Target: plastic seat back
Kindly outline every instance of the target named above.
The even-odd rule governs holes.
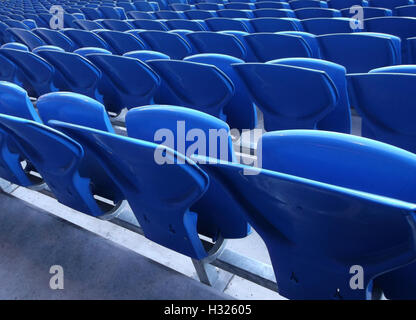
[[[119,7],[120,8],[112,7],[108,7],[102,6],[97,9],[101,12],[104,19],[111,19],[122,20],[126,19],[126,17],[123,9]]]
[[[407,6],[403,6],[397,7],[394,9],[395,13],[397,16],[410,17],[416,17],[416,5],[405,5]]]
[[[151,50],[163,53],[167,55],[172,59],[176,59],[180,60],[187,56],[192,55],[192,48],[184,38],[179,35],[175,33],[171,33],[160,31],[144,31],[139,33],[140,38],[146,43]]]
[[[123,20],[109,19],[101,19],[103,20],[98,20],[104,27],[105,28],[111,30],[123,32],[129,30],[133,29],[133,28],[128,22]]]
[[[215,66],[197,63],[174,60],[155,60],[147,62],[151,68],[157,72],[162,80],[161,87],[155,97],[155,102],[161,104],[166,104],[177,105],[187,107],[208,113],[221,119],[225,120],[223,109],[228,103],[234,94],[234,86],[228,77]]]
[[[179,19],[174,19],[170,20],[168,20],[164,23],[170,28],[168,29],[172,30],[178,29],[183,30],[198,31],[202,31],[206,30],[204,28],[199,22],[191,20]]]
[[[392,16],[392,10],[384,8],[363,7],[363,14],[366,19],[369,18],[379,17],[388,16]],[[353,18],[355,14],[355,11],[351,12],[350,8],[347,8],[340,11],[344,17],[350,18]]]
[[[101,12],[95,8],[91,8],[83,7],[85,8],[80,8],[80,9],[84,15],[85,15],[88,20],[94,20],[103,18],[103,16]]]
[[[224,108],[224,113],[226,116],[227,122],[231,128],[242,130],[255,128],[257,124],[257,112],[253,102],[246,89],[241,79],[235,71],[231,64],[239,63],[243,63],[244,61],[235,57],[221,54],[199,54],[185,58],[184,61],[188,61],[214,65],[228,76],[232,82],[235,89],[234,94],[231,100]]]
[[[325,117],[317,123],[317,130],[334,131],[347,134],[351,133],[351,119],[350,106],[347,88],[346,74],[346,70],[343,66],[330,62],[324,60],[307,58],[287,58],[285,59],[280,59],[269,62],[269,63],[301,67],[311,69],[324,71],[332,80],[337,90],[339,98],[335,108]]]
[[[126,52],[123,56],[137,59],[142,61],[145,62],[149,60],[164,59],[169,59],[171,58],[167,55],[159,52],[148,50],[140,50],[136,51]]]
[[[73,53],[46,50],[38,52],[38,54],[47,61],[55,68],[54,81],[55,86],[61,91],[69,91],[86,95],[95,99],[100,100],[100,96],[98,95],[97,88],[98,82],[101,76],[101,72],[85,58],[77,54]]]
[[[135,28],[139,29],[157,31],[167,31],[168,29],[162,22],[155,20],[139,19],[135,19],[137,20],[131,20],[130,22]]]
[[[103,96],[103,102],[108,111],[118,114],[124,108],[130,109],[136,107],[152,103],[154,95],[159,85],[160,81],[159,76],[150,68],[147,65],[135,58],[101,54],[91,54],[86,57],[89,60],[102,71],[103,75],[99,85],[99,89]]]
[[[328,6],[326,2],[327,1],[308,0],[293,0],[295,1],[290,1],[290,5],[293,10],[305,8],[327,8]]]
[[[296,18],[295,14],[292,10],[286,9],[254,9],[253,12],[254,16],[258,18]]]
[[[257,61],[262,62],[283,58],[292,57],[312,57],[312,50],[308,44],[301,36],[285,34],[261,33],[257,33],[244,36],[248,46],[250,47],[256,57]]]
[[[218,183],[227,187],[223,197],[229,202],[243,202],[244,215],[266,243],[276,275],[279,294],[291,299],[362,299],[371,298],[372,281],[381,274],[413,261],[415,248],[413,240],[414,217],[414,195],[410,196],[408,203],[402,195],[395,197],[402,186],[406,185],[405,193],[412,194],[413,182],[407,185],[408,175],[415,175],[415,156],[405,151],[364,138],[327,132],[299,130],[292,130],[264,134],[261,143],[265,169],[250,169],[241,165],[229,163],[207,163],[198,165],[210,176],[210,183]],[[349,284],[352,261],[367,270],[363,290],[353,290]],[[385,172],[386,166],[393,166],[395,172]],[[351,162],[360,164],[351,170]],[[378,239],[379,233],[383,234],[382,240]]]
[[[219,17],[232,18],[252,18],[254,17],[252,11],[250,10],[229,9],[228,9],[217,10],[217,14]]]
[[[102,30],[98,31],[94,32],[101,37],[109,46],[109,50],[115,54],[121,55],[127,52],[137,50],[141,50],[145,48],[145,44],[139,39],[133,35],[134,34],[118,31]]]
[[[312,19],[306,19],[302,21],[302,25],[307,32],[317,35],[329,34],[338,33],[349,33],[358,31],[350,26],[354,24],[354,20],[347,18],[314,18]]]
[[[403,6],[411,4],[413,4],[413,1],[411,0],[367,0],[369,4],[370,7],[377,7],[382,8],[393,9],[396,7]]]
[[[81,143],[83,147],[94,150],[97,161],[103,165],[124,194],[130,205],[147,238],[161,245],[196,259],[201,259],[207,255],[197,234],[197,215],[189,209],[202,195],[208,186],[208,178],[196,165],[185,161],[184,157],[170,149],[166,149],[167,156],[175,162],[179,160],[184,162],[183,164],[161,165],[156,162],[154,157],[159,145],[148,142],[64,123],[54,122],[55,126]]]
[[[158,19],[167,19],[165,20],[174,19],[183,19],[187,17],[182,12],[163,10],[159,10],[161,11],[156,11],[155,14]]]
[[[203,20],[211,18],[217,16],[217,14],[213,11],[203,10],[199,10],[195,9],[193,10],[188,10],[184,11],[184,13],[189,19],[194,20]]]
[[[374,32],[384,33],[394,35],[402,39],[402,55],[403,63],[408,63],[408,50],[407,39],[416,36],[416,18],[408,17],[381,17],[377,18],[373,18],[364,20],[364,25],[367,31]]]
[[[219,119],[195,110],[176,106],[149,106],[130,110],[126,116],[126,124],[129,137],[133,137],[139,139],[157,143],[161,143],[158,139],[162,130],[169,130],[170,138],[173,140],[171,144],[167,139],[163,144],[189,157],[194,154],[201,156],[207,156],[225,161],[234,161],[234,154],[229,126]],[[249,231],[246,221],[242,217],[239,207],[230,206],[231,202],[214,201],[219,197],[223,197],[223,191],[219,185],[210,184],[207,191],[190,209],[198,214],[198,232],[215,240],[220,235],[224,238],[238,238],[245,237]],[[199,143],[209,138],[209,143],[204,142],[206,148],[195,149],[195,141],[185,141],[176,143],[183,133],[186,137],[196,133]],[[227,212],[230,214],[218,214],[222,212]]]
[[[353,34],[338,34],[324,35],[317,37],[321,47],[321,53],[324,59],[342,65],[346,68],[348,73],[352,73],[367,72],[375,68],[399,64],[401,63],[400,44],[400,39],[394,36],[379,34],[366,34],[357,33]]]
[[[92,47],[83,47],[85,48],[80,48],[74,51],[74,53],[78,54],[84,57],[85,57],[89,54],[106,54],[110,55],[113,54],[109,51],[105,49]]]
[[[363,0],[329,0],[328,2],[328,6],[331,8],[337,9],[339,10],[349,8],[356,5],[363,6]]]
[[[259,9],[291,9],[290,5],[286,2],[268,1],[259,1],[254,3],[256,8]]]
[[[75,20],[74,23],[77,27],[79,29],[90,31],[98,29],[102,29],[103,27],[101,24],[95,21],[85,20]]]
[[[188,33],[186,37],[196,50],[200,53],[213,53],[224,54],[245,60],[247,53],[246,49],[239,39],[233,35],[229,34],[220,33],[214,32],[194,32],[192,33]]]
[[[40,37],[40,38],[48,44],[62,48],[65,51],[73,51],[75,47],[73,41],[62,33],[56,30],[54,30],[43,28],[38,28],[33,30],[33,33]]]
[[[40,38],[28,30],[15,28],[9,28],[6,33],[9,34],[6,36],[11,37],[12,40],[25,44],[30,50],[32,50],[37,47],[45,44],[45,42]]]
[[[416,133],[411,120],[414,108],[413,99],[408,98],[412,95],[413,86],[416,80],[416,75],[409,73],[405,74],[395,73],[388,69],[384,73],[354,74],[348,76],[349,84],[349,91],[352,104],[357,110],[363,119],[362,130],[362,135],[369,138],[385,142],[416,153],[415,137]]]
[[[241,31],[248,32],[251,30],[248,30],[247,26],[242,21],[242,20],[227,18],[210,18],[205,20],[205,22],[210,30],[213,31],[223,31],[228,30]]]
[[[0,48],[11,49],[19,50],[24,51],[29,51],[29,48],[25,45],[21,43],[15,42],[9,42],[0,46]]]
[[[55,91],[56,89],[53,83],[54,69],[49,63],[34,53],[12,49],[4,49],[0,49],[0,54],[14,64],[17,68],[13,82],[24,88],[31,97],[37,97],[47,92]]]
[[[108,44],[100,37],[96,34],[92,32],[86,30],[70,29],[66,29],[60,32],[62,32],[63,33],[74,42],[74,43],[77,48],[90,47],[95,47],[99,48],[108,49]]]
[[[20,29],[29,30],[29,27],[24,24],[23,22],[17,20],[11,19],[7,19],[2,21],[11,28],[15,28]]]
[[[301,8],[303,9],[298,9],[294,11],[297,18],[300,19],[321,18],[342,17],[341,12],[335,9],[323,8]]]
[[[155,13],[150,12],[136,11],[131,11],[133,12],[128,12],[127,15],[129,19],[147,19],[149,20],[154,19],[156,18],[154,14]]]
[[[332,80],[324,71],[313,69],[283,65],[254,63],[248,63],[244,64],[234,64],[233,66],[246,85],[247,89],[251,95],[256,104],[262,111],[264,115],[264,126],[265,130],[269,131],[289,129],[316,129],[319,122],[332,112],[339,100],[339,95],[336,87]]]
[[[291,31],[296,31],[301,30],[302,26],[301,27],[300,21],[297,21],[294,19],[278,18],[257,18],[249,20],[253,27],[254,31],[258,33],[265,32],[270,32]]]

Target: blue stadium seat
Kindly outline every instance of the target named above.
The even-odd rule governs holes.
[[[254,3],[253,3],[235,2],[233,3],[224,3],[224,7],[225,9],[242,10],[252,10],[256,8]],[[221,9],[216,9],[219,10]]]
[[[348,76],[351,104],[355,107],[362,118],[362,135],[369,138],[382,141],[416,153],[416,148],[415,137],[416,133],[411,121],[414,110],[412,96],[416,79],[415,69],[413,66],[401,67],[395,67],[376,69],[376,72],[372,72],[364,74],[352,74]],[[408,72],[403,74],[399,72]]]
[[[170,8],[175,11],[183,11],[190,10],[196,7],[190,4],[180,3],[173,3],[169,5]]]
[[[145,44],[139,39],[130,33],[117,31],[105,30],[97,30],[94,32],[107,43],[109,48],[108,49],[115,54],[121,55],[127,52],[137,50],[141,50],[145,48]]]
[[[101,19],[103,18],[103,14],[98,10],[96,8],[92,8],[82,7],[84,8],[80,8],[81,12],[85,15],[86,19],[90,20],[94,20]]]
[[[102,6],[97,9],[101,12],[101,13],[104,19],[110,19],[125,20],[126,18],[126,16],[124,10],[120,7],[108,7]]]
[[[393,9],[396,7],[402,6],[409,5],[414,3],[413,0],[367,0],[369,4],[370,7],[378,7],[382,8]]]
[[[365,6],[363,5],[367,2],[366,1],[360,0],[328,0],[328,6],[331,8],[337,9],[339,10],[344,9],[348,9],[348,10],[353,6]]]
[[[295,0],[293,1],[289,1],[289,3],[291,7],[293,10],[305,8],[327,8],[328,6],[327,2],[326,1],[308,0]]]
[[[301,8],[303,9],[298,9],[294,11],[295,14],[298,19],[302,19],[319,18],[321,18],[342,17],[341,12],[335,9],[323,8]]]
[[[244,21],[242,20],[227,18],[223,18],[220,17],[216,18],[210,18],[205,20],[205,22],[210,30],[213,31],[223,31],[227,30],[250,32],[250,31],[246,23],[242,22]]]
[[[36,47],[36,48],[32,50],[32,53],[36,54],[40,51],[45,50],[52,50],[56,51],[65,52],[65,50],[59,47],[51,45],[41,45],[43,46]]]
[[[98,22],[97,21],[99,20],[94,21],[86,20],[75,20],[74,23],[77,27],[77,29],[89,30],[90,31],[98,29],[103,29],[103,26]]]
[[[243,43],[234,35],[216,32],[211,32],[206,31],[202,32],[193,32],[186,35],[186,37],[198,53],[214,53],[223,54],[235,57],[239,59],[245,60],[247,55],[247,51]]]
[[[54,69],[49,63],[34,53],[12,49],[6,49],[2,48],[0,51],[0,55],[12,62],[17,68],[14,78],[12,82],[24,88],[31,97],[38,97],[43,94],[56,90],[56,89],[53,83]]]
[[[220,10],[225,8],[224,5],[224,4],[215,3],[207,2],[200,2],[195,4],[195,7],[200,10],[210,10],[215,11]]]
[[[123,20],[109,19],[101,19],[96,21],[103,25],[104,28],[107,29],[117,31],[121,31],[121,32],[133,29],[133,26],[128,23],[128,22]]]
[[[127,2],[128,1],[124,2],[119,2],[118,1],[117,6],[123,8],[127,15],[128,12],[137,10],[137,9],[131,2]]]
[[[166,104],[182,106],[198,110],[212,115],[226,121],[223,110],[233,96],[234,92],[234,87],[232,82],[224,73],[214,66],[198,63],[174,60],[151,60],[146,63],[160,76],[162,80],[160,88],[155,97],[155,103],[160,104]]]
[[[74,51],[74,53],[78,54],[84,57],[85,57],[89,54],[106,54],[111,55],[112,53],[106,49],[93,47],[82,47],[84,48],[80,48]]]
[[[66,29],[62,31],[60,31],[64,34],[73,41],[73,42],[77,48],[90,47],[97,47],[99,48],[108,49],[108,44],[100,37],[96,34],[92,32],[86,30],[70,29]]]
[[[199,31],[203,31],[205,30],[202,24],[198,22],[193,20],[179,19],[174,19],[170,20],[167,20],[165,23],[171,31],[172,30],[178,29],[182,30]]]
[[[26,51],[29,51],[29,48],[25,45],[21,43],[15,42],[10,42],[3,44],[0,48],[11,49]]]
[[[321,52],[323,59],[342,65],[346,68],[348,73],[365,73],[375,68],[400,64],[401,62],[401,54],[400,39],[392,35],[373,33],[356,33],[352,34],[334,34],[317,36],[321,48]]]
[[[135,28],[140,29],[146,30],[163,31],[167,31],[168,29],[161,21],[142,19],[137,19],[135,20],[131,20],[129,21]]]
[[[356,32],[358,29],[352,29],[350,25],[354,24],[354,20],[347,18],[315,18],[311,19],[306,19],[301,22],[306,32],[308,32],[317,35],[329,34],[338,33],[347,33]]]
[[[323,71],[330,77],[337,89],[339,97],[338,101],[333,111],[317,123],[317,129],[321,130],[345,133],[351,133],[351,119],[350,106],[347,89],[346,74],[346,70],[343,66],[323,60],[307,58],[288,58],[284,59],[280,59],[268,62],[268,63],[300,67]]]
[[[277,285],[282,296],[292,299],[365,299],[370,297],[374,277],[414,261],[415,251],[413,228],[414,197],[413,192],[415,179],[409,178],[408,173],[416,174],[416,155],[388,145],[360,137],[320,131],[292,130],[264,134],[261,140],[261,152],[257,155],[263,158],[263,169],[253,168],[231,163],[203,163],[198,157],[194,157],[198,164],[209,176],[210,182],[223,186],[225,190],[223,199],[234,204],[243,210],[244,215],[266,243],[276,275]],[[364,290],[353,290],[350,285],[352,261],[366,270]],[[402,279],[404,287],[408,279]],[[393,168],[391,172],[384,169]],[[355,212],[352,218],[351,209]]]
[[[156,18],[154,14],[155,13],[150,12],[138,11],[133,11],[127,13],[128,18],[133,19],[150,19],[148,20],[154,19]]]
[[[54,81],[55,86],[61,91],[68,91],[85,95],[100,101],[100,96],[97,89],[99,79],[101,78],[101,71],[86,59],[78,54],[48,50],[43,50],[38,52],[38,55],[45,59],[47,61],[55,68]]]
[[[233,66],[246,85],[247,89],[250,93],[257,106],[261,109],[264,115],[264,127],[266,131],[282,130],[287,129],[316,129],[319,122],[333,111],[339,100],[339,94],[337,88],[331,78],[324,71],[300,67],[274,64],[250,63],[244,64],[234,64]]]
[[[286,9],[257,9],[252,11],[255,17],[260,18],[296,18],[295,14],[292,10]]]
[[[235,89],[233,97],[224,108],[224,114],[226,115],[226,119],[231,128],[240,130],[249,129],[254,129],[257,124],[257,115],[255,106],[241,80],[233,68],[231,64],[239,63],[243,63],[244,61],[235,57],[221,54],[197,54],[184,59],[184,61],[188,61],[206,64],[210,64],[215,66],[227,75],[232,82]]]
[[[24,24],[24,23],[18,20],[11,19],[7,19],[2,21],[11,28],[16,28],[20,29],[29,30],[29,27]]]
[[[388,16],[392,16],[392,10],[384,8],[364,7],[362,8],[363,12],[363,17],[366,19],[370,18]],[[342,15],[347,18],[353,18],[353,17],[356,13],[354,12],[350,13],[350,8],[346,8],[346,9],[341,10]]]
[[[259,33],[264,32],[270,32],[291,31],[295,31],[302,30],[301,24],[299,20],[286,18],[257,18],[249,20],[255,32]]]
[[[185,14],[181,12],[175,11],[162,10],[160,11],[156,11],[155,14],[158,19],[167,19],[165,20],[174,19],[182,19],[186,18]]]
[[[134,4],[136,8],[136,10],[146,12],[158,11],[159,10],[158,8],[156,9],[154,5],[154,3],[152,3],[145,1],[137,1],[139,2],[134,2]]]
[[[192,48],[184,38],[179,35],[175,33],[171,33],[162,31],[143,31],[139,33],[140,38],[144,41],[151,50],[163,53],[167,55],[172,59],[176,59],[180,60],[187,56],[192,55]]]
[[[286,2],[268,1],[257,1],[259,2],[255,2],[254,4],[257,9],[291,9],[290,5]]]
[[[394,11],[397,16],[410,17],[416,17],[416,5],[405,5],[407,6],[403,6],[397,7],[394,9]]]
[[[38,28],[31,31],[33,32],[33,33],[43,40],[46,44],[56,46],[61,48],[65,51],[73,51],[75,48],[73,41],[62,33],[56,30],[54,30],[43,28]]]
[[[203,20],[211,18],[217,16],[215,12],[206,10],[199,10],[193,9],[195,10],[190,10],[184,11],[184,13],[189,19],[194,20]]]
[[[399,37],[402,41],[402,59],[403,63],[408,63],[408,50],[407,39],[416,36],[416,18],[410,17],[381,17],[375,18],[365,19],[364,23],[366,30],[370,32],[377,32],[389,34]]]
[[[250,10],[246,10],[228,9],[217,10],[217,14],[219,17],[232,18],[252,18],[254,17],[252,11]]]
[[[103,97],[102,101],[108,111],[113,113],[118,114],[125,108],[129,109],[140,106],[153,103],[153,97],[160,83],[158,75],[144,63],[132,57],[101,54],[90,54],[85,57],[101,70],[102,74],[102,78],[99,84],[99,90]]]
[[[265,62],[277,59],[291,57],[313,57],[313,53],[311,48],[302,36],[282,33],[257,33],[244,36],[247,45],[251,48],[258,62]]]
[[[6,38],[12,41],[7,41],[9,42],[16,41],[22,43],[27,46],[30,50],[32,50],[37,47],[45,44],[45,42],[40,38],[28,30],[16,28],[10,28],[6,30]]]

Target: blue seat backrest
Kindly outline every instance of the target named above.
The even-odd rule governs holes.
[[[255,2],[254,4],[257,9],[263,9],[261,8],[268,9],[291,9],[290,5],[286,2],[268,1],[257,1],[259,2]]]
[[[127,1],[125,2],[118,2],[117,5],[118,6],[122,8],[123,8],[127,15],[128,12],[137,10],[137,9],[131,2],[127,2]]]
[[[97,216],[103,213],[95,201],[90,190],[90,183],[89,179],[81,177],[79,171],[83,156],[83,149],[78,143],[59,132],[39,123],[24,119],[0,114],[0,129],[11,135],[25,156],[41,175],[59,202],[69,206],[74,209],[95,216]]]
[[[200,164],[201,168],[209,174],[211,184],[215,181],[225,186],[228,191],[223,197],[227,201],[239,202],[243,208],[244,215],[264,240],[272,261],[280,294],[291,299],[368,299],[372,280],[381,273],[390,271],[393,266],[397,267],[412,261],[414,253],[413,235],[414,219],[409,217],[414,209],[414,203],[402,202],[343,187],[346,178],[354,184],[363,181],[368,185],[383,187],[390,176],[384,169],[391,161],[401,174],[393,177],[398,186],[407,181],[406,172],[414,171],[416,156],[404,151],[363,138],[326,132],[299,130],[291,130],[265,134],[261,140],[263,159],[268,159],[263,169],[249,169],[244,166],[230,163]],[[363,290],[352,290],[349,284],[351,261],[362,266],[367,274]],[[372,238],[385,229],[386,223],[392,226],[382,241]],[[351,169],[351,163],[360,163],[359,168]],[[369,166],[374,180],[367,179]],[[404,250],[398,249],[397,244],[403,245]],[[375,227],[369,229],[368,223]],[[378,158],[382,159],[378,166]],[[383,258],[377,259],[381,253]]]
[[[165,20],[174,19],[182,19],[186,18],[185,14],[181,12],[165,10],[159,10],[161,11],[156,11],[155,14],[158,19],[167,19]]]
[[[328,1],[328,5],[330,8],[339,9],[344,9],[349,8],[356,5],[361,6],[363,6],[363,0],[330,0]]]
[[[127,52],[136,50],[140,50],[145,49],[145,44],[139,39],[130,33],[118,31],[108,30],[96,30],[95,33],[99,36],[108,44],[109,50],[115,54],[121,55]]]
[[[95,8],[91,8],[83,7],[85,8],[80,8],[80,9],[84,15],[85,15],[88,20],[94,20],[103,18],[103,16],[101,12]]]
[[[61,91],[69,91],[86,95],[99,100],[100,98],[97,91],[98,82],[101,76],[100,70],[98,69],[85,58],[77,54],[73,53],[45,50],[38,53],[38,54],[47,61],[55,68],[54,81],[55,86]]]
[[[162,80],[161,87],[155,97],[155,102],[161,104],[169,104],[183,106],[198,110],[212,115],[224,120],[225,116],[222,109],[227,105],[234,93],[234,87],[230,79],[224,73],[214,66],[204,64],[174,60],[154,60],[147,62],[150,67],[158,73]]]
[[[209,10],[216,11],[224,8],[224,4],[213,3],[205,2],[195,3],[195,7],[200,10]]]
[[[416,17],[416,5],[405,5],[407,6],[403,6],[397,7],[394,9],[395,15],[399,16]]]
[[[168,29],[161,21],[144,19],[137,19],[135,20],[131,20],[130,22],[135,28],[139,29],[150,30],[163,31],[167,31]]]
[[[255,106],[244,85],[240,78],[232,67],[232,64],[239,63],[243,63],[244,61],[235,57],[221,54],[198,54],[196,55],[185,58],[184,61],[188,61],[213,65],[225,73],[230,79],[235,87],[235,91],[234,95],[228,104],[224,107],[224,111],[227,121],[231,128],[242,130],[254,129],[257,124],[257,112]]]
[[[373,7],[377,7],[384,8],[393,9],[396,7],[412,4],[413,4],[413,0],[367,0],[369,4],[369,6]]]
[[[126,125],[129,136],[139,139],[162,144],[190,157],[194,154],[205,156],[226,161],[234,161],[234,153],[228,125],[217,118],[195,110],[176,106],[147,106],[149,107],[136,108],[129,111],[126,116]],[[238,238],[246,236],[249,230],[246,221],[242,217],[239,207],[230,206],[231,202],[215,201],[219,197],[225,196],[220,185],[211,184],[203,197],[190,209],[198,214],[198,232],[215,239],[220,235],[225,238]],[[228,214],[221,214],[221,212],[228,212]],[[196,144],[202,147],[195,148]],[[179,140],[183,137],[183,141]]]
[[[11,19],[7,19],[2,21],[9,26],[11,28],[16,28],[20,29],[29,30],[29,27],[24,24],[23,22],[17,20]]]
[[[127,15],[129,19],[154,19],[156,18],[153,12],[134,11],[133,11],[132,12],[128,12]]]
[[[306,32],[308,32],[317,35],[337,33],[349,33],[358,31],[350,26],[354,24],[354,20],[347,18],[314,18],[310,19],[306,19],[301,22]]]
[[[348,73],[363,73],[379,67],[401,64],[401,50],[400,45],[395,45],[400,43],[400,39],[394,36],[379,34],[369,34],[355,33],[353,34],[334,34],[318,36],[318,40],[321,48],[322,57],[326,60],[342,65],[346,68]]]
[[[216,12],[212,11],[204,10],[193,9],[195,10],[188,10],[184,11],[184,13],[189,19],[194,20],[203,20],[218,16],[217,15]]]
[[[111,55],[112,53],[109,51],[105,49],[92,47],[82,47],[84,48],[80,48],[74,51],[74,53],[78,54],[84,57],[85,57],[89,54],[107,54]]]
[[[372,18],[364,20],[364,25],[367,31],[384,33],[394,35],[402,39],[402,55],[403,63],[408,63],[408,52],[407,39],[416,36],[416,18],[410,17],[380,17],[378,18]]]
[[[247,51],[244,45],[236,36],[229,34],[214,32],[195,32],[187,34],[186,36],[190,43],[191,43],[198,53],[216,53],[229,55],[237,58],[245,60],[247,55]]]
[[[321,58],[321,49],[318,41],[316,36],[312,34],[302,31],[282,31],[278,34],[283,34],[299,36],[307,43],[311,50],[311,56],[314,58]]]
[[[291,10],[287,9],[255,9],[257,10],[253,10],[253,13],[254,17],[261,18],[288,18],[286,17],[292,18],[296,18],[296,17],[295,13]]]
[[[128,57],[134,58],[142,61],[145,62],[149,60],[162,59],[169,59],[171,58],[167,55],[159,52],[148,50],[140,50],[136,51],[131,51],[124,54],[123,56]]]
[[[134,58],[111,55],[95,54],[91,54],[86,57],[103,72],[103,76],[99,86],[99,89],[103,96],[103,102],[109,112],[119,113],[124,108],[131,108],[149,104],[153,102],[153,97],[159,85],[160,81],[159,76],[150,68],[145,63]]]
[[[102,13],[103,18],[108,19],[113,19],[122,20],[126,19],[126,17],[124,11],[118,10],[117,8],[113,7],[108,7],[102,6],[97,9]]]
[[[96,47],[106,49],[108,49],[108,44],[100,37],[96,34],[92,32],[86,30],[70,29],[64,29],[63,33],[73,41],[77,48],[90,47]]]
[[[101,24],[95,21],[85,20],[75,20],[74,23],[76,25],[78,29],[86,30],[90,31],[103,28]]]
[[[265,62],[281,58],[292,57],[312,57],[312,50],[306,41],[301,36],[288,34],[258,33],[257,33],[244,36],[247,44],[251,49],[259,62]]]
[[[393,15],[392,10],[384,8],[363,7],[363,14],[366,19],[369,18],[380,17],[387,16],[391,16]],[[350,10],[350,8],[347,8],[340,11],[344,17],[350,18],[353,18],[356,14],[354,10]]]
[[[394,73],[389,68],[383,73],[353,74],[348,76],[349,84],[349,91],[352,105],[355,107],[363,119],[362,130],[362,135],[369,138],[382,141],[402,148],[416,153],[415,136],[416,132],[411,120],[414,109],[413,99],[409,98],[412,94],[416,78],[415,74],[408,73],[406,74]],[[409,71],[402,69],[402,72]]]
[[[342,66],[325,60],[306,58],[287,58],[285,59],[280,59],[268,62],[274,64],[288,65],[324,71],[331,79],[336,87],[339,97],[339,99],[333,111],[331,112],[317,124],[317,130],[334,131],[344,133],[351,133],[351,119],[350,106],[347,88],[346,75],[346,69]]]
[[[175,33],[171,33],[162,31],[143,31],[139,33],[140,38],[144,41],[151,50],[163,53],[167,55],[172,59],[176,59],[180,60],[187,56],[191,55],[192,51],[191,47],[185,39],[181,36]]]
[[[254,3],[248,3],[236,2],[234,3],[225,3],[224,6],[226,9],[243,10],[252,10],[256,8]]]
[[[294,1],[290,1],[290,3],[289,3],[292,9],[311,8],[327,8],[328,6],[326,2],[327,1],[308,0],[296,0]]]
[[[301,19],[320,18],[341,17],[341,12],[335,9],[321,8],[301,8],[303,9],[298,9],[294,11],[297,18]]]
[[[45,44],[45,42],[37,36],[30,31],[29,30],[14,28],[8,28],[6,32],[6,37],[9,38],[9,37],[13,40],[24,44],[31,50],[32,50],[37,47]]]
[[[56,30],[54,30],[43,28],[38,28],[33,30],[33,33],[40,37],[41,39],[47,43],[47,44],[56,46],[61,48],[65,51],[73,51],[75,47],[73,41],[62,33]]]
[[[145,12],[149,12],[154,11],[154,9],[150,3],[146,1],[141,1],[139,2],[134,2],[134,4],[136,8],[136,10]]]
[[[13,82],[23,87],[31,97],[37,97],[43,94],[56,90],[56,89],[53,83],[54,69],[48,62],[34,53],[12,49],[4,49],[0,49],[0,55],[1,55],[11,61],[17,68],[16,76]]]
[[[220,17],[231,18],[253,18],[254,16],[251,10],[231,9],[223,9],[217,11],[217,15]]]
[[[313,69],[283,65],[255,63],[248,63],[244,64],[234,64],[233,66],[246,85],[247,88],[256,104],[262,111],[264,115],[264,127],[266,131],[280,130],[285,129],[313,129],[317,128],[317,124],[331,112],[337,104],[339,100],[339,95],[336,87],[334,83],[331,79],[324,71]]]
[[[174,19],[170,20],[167,20],[165,23],[169,28],[171,30],[179,29],[184,30],[199,31],[203,31],[205,30],[201,23],[197,22],[197,21],[181,19]]]
[[[133,29],[132,25],[131,25],[126,21],[122,20],[110,19],[102,19],[96,21],[103,25],[104,28],[106,29],[123,32],[129,30]]]
[[[64,123],[54,122],[55,126],[81,143],[83,146],[93,150],[97,160],[106,170],[120,188],[128,201],[147,238],[159,244],[196,259],[201,259],[207,255],[197,234],[197,215],[190,210],[191,206],[200,198],[207,188],[209,181],[206,175],[195,165],[185,161],[182,156],[169,149],[166,150],[168,157],[175,161],[186,162],[182,164],[161,165],[156,162],[154,156],[158,145],[148,142]]]
[[[301,30],[302,26],[301,26],[300,22],[293,19],[279,18],[257,18],[249,20],[255,32],[269,32],[292,31],[297,31]]]
[[[12,49],[24,51],[28,52],[29,50],[29,48],[25,45],[21,43],[15,42],[9,42],[4,44],[3,43],[0,48]]]
[[[210,19],[205,19],[205,22],[210,30],[213,31],[223,31],[227,30],[242,31],[249,32],[249,31],[245,23],[244,24],[242,20],[233,19],[229,18],[208,18]]]

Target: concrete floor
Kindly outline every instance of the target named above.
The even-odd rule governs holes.
[[[197,279],[191,260],[184,256],[149,241],[142,236],[106,221],[99,220],[77,212],[60,204],[55,200],[40,193],[23,188],[18,188],[11,193],[15,197],[37,206],[56,216],[110,241],[91,240],[94,246],[82,245],[85,254],[91,262],[82,261],[86,264],[83,270],[85,279],[97,286],[97,281],[103,281],[104,287],[110,291],[94,289],[89,297],[114,298],[137,294],[137,298],[144,298],[151,299],[156,298],[159,291],[159,298],[168,297],[187,299],[198,297],[196,290],[207,298],[223,298],[227,296],[238,299],[285,299],[277,293],[259,286],[236,276],[233,277],[223,293],[213,291],[194,281],[190,285],[187,277],[183,277],[177,273]],[[137,267],[122,265],[126,270],[134,274],[136,278],[128,280],[138,284],[145,278],[155,278],[150,266],[142,268],[143,260],[156,262],[155,270],[170,268],[177,271],[161,282],[165,284],[167,280],[178,288],[175,295],[158,282],[152,282],[153,288],[146,287],[145,294],[140,295],[138,291],[129,291],[123,295],[128,277],[121,280],[119,275],[113,272],[109,278],[103,279],[97,270],[106,265],[105,246],[109,246],[111,242],[111,246],[117,245],[121,251],[120,255],[126,255],[126,265],[130,260]],[[243,240],[232,240],[227,243],[228,248],[252,258],[270,264],[270,260],[265,245],[259,236],[255,232]],[[9,297],[25,297],[18,287],[18,283],[10,281],[4,276],[7,272],[3,269],[3,265],[0,261],[0,298],[4,297],[8,290],[14,294]],[[73,244],[79,247],[83,242],[65,233],[66,245],[61,248],[65,253],[73,250],[71,238],[79,244]],[[89,296],[79,283],[79,293],[75,290],[68,294],[69,298],[83,298]],[[353,128],[353,134],[360,135],[361,129],[361,120],[355,115],[352,120]],[[44,233],[28,231],[28,236],[32,234],[31,241],[37,241],[42,238],[42,234],[48,234],[54,230],[43,229]],[[0,221],[6,218],[5,214],[9,201],[3,205],[3,200],[0,200]],[[49,274],[35,273],[39,280],[44,282],[46,277],[50,278]],[[69,273],[77,272],[77,265],[69,262]],[[19,242],[18,237],[5,241],[10,245],[15,241]],[[17,256],[13,263],[18,267],[21,263]],[[3,288],[3,281],[8,282],[7,290]],[[51,256],[44,254],[45,264]],[[78,234],[79,230],[72,227],[74,234]],[[102,251],[97,256],[97,245]],[[1,248],[3,241],[0,241],[0,254],[2,257]],[[13,286],[17,286],[16,292],[12,291]],[[26,277],[24,281],[30,281],[30,277]],[[113,296],[108,292],[118,292]],[[114,261],[118,259],[109,258]]]

